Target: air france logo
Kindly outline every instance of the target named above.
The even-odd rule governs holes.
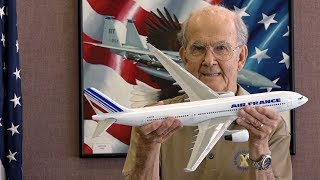
[[[258,101],[246,102],[236,104],[232,104],[231,107],[232,108],[245,107],[243,106],[250,105],[260,105],[269,104],[281,102],[281,98],[276,98],[274,99],[262,100]]]

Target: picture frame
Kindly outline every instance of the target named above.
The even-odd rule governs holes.
[[[92,137],[98,123],[91,118],[97,111],[104,112],[92,107],[85,97],[83,91],[89,87],[93,87],[106,94],[123,106],[130,108],[135,108],[153,104],[160,100],[176,96],[179,90],[179,86],[173,86],[173,80],[158,62],[147,55],[138,55],[130,54],[120,48],[125,46],[137,48],[146,48],[146,41],[163,50],[178,52],[180,45],[176,38],[182,24],[193,10],[203,7],[209,4],[220,4],[227,8],[234,10],[240,15],[248,27],[249,33],[248,49],[249,51],[244,70],[238,79],[238,83],[250,93],[284,90],[294,90],[293,73],[293,29],[292,2],[288,0],[281,0],[273,2],[254,0],[235,0],[231,1],[215,0],[210,1],[176,0],[163,1],[123,0],[118,1],[104,0],[93,1],[89,0],[82,0],[79,8],[80,68],[80,157],[117,157],[125,156],[130,142],[131,127],[114,124],[97,137]],[[294,112],[285,115],[291,120],[286,124],[290,127],[291,139],[290,150],[291,154],[296,154],[295,139],[295,129]],[[107,42],[107,47],[99,46],[100,44],[105,46]],[[114,36],[108,37],[105,33]]]

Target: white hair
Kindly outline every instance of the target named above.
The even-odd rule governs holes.
[[[222,6],[218,5],[210,6],[212,7],[221,7],[233,13],[234,15],[234,21],[237,34],[237,40],[239,44],[239,45],[243,45],[247,44],[248,38],[248,31],[247,27],[241,17],[236,14],[235,12],[228,9]],[[188,18],[182,25],[182,27],[180,31],[177,35],[178,40],[182,46],[182,47],[186,48],[187,44],[187,37],[186,33],[187,33],[188,24],[193,14],[192,12]]]

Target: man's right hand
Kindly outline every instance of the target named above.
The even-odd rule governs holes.
[[[128,176],[128,179],[150,179],[159,180],[159,160],[161,143],[165,141],[175,133],[179,129],[183,126],[180,120],[172,117],[169,117],[161,121],[158,120],[148,124],[139,127],[135,127],[135,130],[138,135],[136,147],[137,147],[136,152],[136,159],[134,168],[130,176]],[[158,105],[164,104],[161,101]]]
[[[148,124],[138,127],[136,127],[136,130],[140,137],[138,138],[141,140],[140,143],[144,142],[143,143],[143,144],[148,145],[160,144],[167,140],[170,137],[179,129],[183,126],[180,120],[172,117],[169,117],[164,120],[158,120]],[[163,101],[159,101],[157,105],[163,105]]]
[[[169,117],[164,120],[160,121],[160,120],[155,121],[149,124],[142,126],[136,128],[137,132],[139,135],[142,141],[146,142],[145,143],[150,145],[155,144],[162,143],[167,139],[175,132],[182,127],[182,124],[180,120],[172,117]]]

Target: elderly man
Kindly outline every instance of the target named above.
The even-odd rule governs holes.
[[[289,152],[290,136],[285,123],[279,113],[271,109],[260,107],[254,108],[247,106],[240,111],[239,117],[234,123],[230,125],[229,129],[241,129],[246,128],[249,132],[249,142],[236,143],[220,139],[200,165],[195,172],[186,173],[182,170],[186,166],[190,156],[195,127],[182,127],[180,119],[168,118],[163,121],[156,121],[150,124],[139,127],[133,128],[131,142],[123,172],[126,179],[150,179],[155,180],[160,179],[164,180],[181,179],[185,180],[198,179],[286,179],[292,179],[291,161]],[[182,46],[179,52],[185,66],[188,71],[215,91],[231,91],[238,95],[248,94],[237,83],[237,74],[243,68],[248,54],[247,44],[248,33],[243,21],[233,12],[223,7],[217,6],[209,6],[193,13],[184,24],[180,34]],[[163,104],[183,102],[187,95],[183,95],[172,99],[164,101],[158,104]],[[266,168],[261,168],[259,162],[270,155],[272,159],[272,165]]]

